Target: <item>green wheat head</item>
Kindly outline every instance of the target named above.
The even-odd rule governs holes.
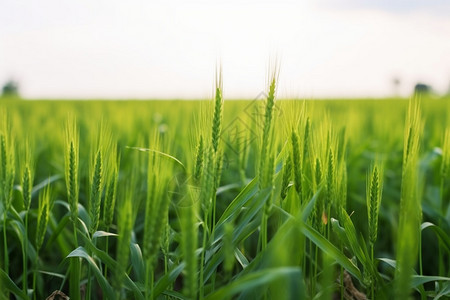
[[[117,191],[118,177],[118,165],[113,168],[112,174],[109,179],[109,181],[106,187],[105,196],[104,208],[103,213],[104,219],[104,223],[107,228],[110,227],[113,221],[115,208]]]
[[[273,118],[275,102],[276,80],[276,73],[274,73],[271,80],[269,90],[268,96],[266,101],[264,117],[264,121],[262,137],[261,143],[260,162],[259,168],[260,184],[260,188],[266,188],[272,186],[272,181],[270,180],[273,176],[273,169],[269,166],[273,164],[271,161],[271,154],[273,146],[273,140],[271,139],[273,127]]]
[[[288,155],[283,168],[283,176],[282,183],[281,194],[280,195],[282,199],[285,199],[286,198],[292,174],[292,160],[291,155]]]
[[[111,137],[110,142],[110,146],[107,146],[105,150],[104,165],[104,184],[105,192],[103,210],[103,223],[108,229],[112,224],[114,217],[114,212],[116,203],[118,183],[119,179],[120,157],[117,152],[117,141]]]
[[[301,200],[302,200],[303,189],[302,184],[302,164],[300,154],[301,156],[300,142],[298,134],[293,130],[291,136],[292,153],[293,161],[294,180],[295,184],[295,188]]]
[[[313,214],[314,215],[313,220],[313,225],[319,232],[323,233],[324,228],[324,224],[322,218],[324,211],[325,211],[324,202],[322,195],[319,195],[314,207]],[[323,174],[322,165],[320,159],[316,156],[314,167],[315,173],[314,171],[315,188],[314,192],[316,193],[318,192],[323,180]]]
[[[194,171],[194,178],[197,183],[200,179],[202,174],[204,157],[204,146],[203,135],[200,135],[200,136],[197,148],[196,157],[195,162],[196,160]]]
[[[31,203],[32,191],[34,176],[34,171],[35,167],[33,159],[32,150],[30,144],[27,139],[22,148],[20,154],[21,158],[20,163],[21,185],[22,189],[22,197],[24,208],[27,212],[29,210]]]
[[[39,194],[38,217],[37,221],[36,238],[36,248],[38,252],[44,242],[45,234],[47,229],[47,225],[49,220],[51,207],[52,206],[51,199],[51,189],[49,185]]]
[[[4,133],[1,133],[0,138],[0,160],[1,164],[0,179],[0,184],[4,187],[6,179],[6,177],[8,166],[7,153],[6,138]]]
[[[26,165],[24,171],[23,170],[22,183],[22,190],[23,202],[25,210],[28,210],[30,207],[31,201],[32,181],[33,181],[30,168],[29,165]]]
[[[372,169],[372,171],[367,175],[366,194],[367,205],[368,219],[369,237],[369,241],[373,246],[375,243],[377,238],[378,224],[378,218],[381,200],[382,199],[383,181],[383,170],[380,164],[376,164]]]
[[[397,255],[397,266],[395,276],[395,291],[397,299],[406,299],[410,296],[411,290],[410,286],[412,271],[416,263],[418,251],[418,237],[420,233],[420,225],[422,216],[421,201],[419,165],[419,159],[420,143],[423,127],[423,122],[421,118],[421,112],[420,103],[416,98],[410,101],[405,127],[404,153],[402,171],[402,178],[399,223],[398,230]]]
[[[214,152],[218,151],[220,137],[221,133],[223,108],[222,89],[222,74],[220,69],[216,80],[215,98],[214,105],[214,111],[212,125],[212,143]]]
[[[310,119],[311,118],[307,117],[305,125],[304,136],[303,141],[303,156],[302,154],[303,160],[303,164],[305,164],[307,158],[309,153],[310,143],[311,128]]]
[[[144,234],[143,249],[143,257],[149,264],[152,269],[161,244],[161,239],[165,229],[168,216],[170,201],[169,195],[168,193],[172,170],[172,162],[165,160],[159,154],[149,151],[147,175],[147,197],[145,207]],[[152,143],[156,148],[160,147],[161,142],[158,135],[155,135]]]
[[[202,173],[201,184],[200,197],[200,201],[203,211],[209,211],[212,203],[212,198],[213,194],[214,186],[216,182],[214,176],[215,170],[214,153],[212,148],[208,148],[205,153],[204,164],[204,170]]]
[[[78,195],[79,191],[78,184],[79,180],[78,176],[79,160],[79,135],[75,119],[69,119],[66,125],[65,134],[65,140],[66,144],[65,151],[65,177],[67,192],[67,197],[70,208],[72,222],[76,222],[78,217]]]
[[[330,206],[332,206],[334,201],[335,191],[335,169],[336,171],[335,163],[335,159],[334,154],[332,149],[330,148],[328,152],[327,170],[326,179],[326,201],[325,205]]]
[[[3,113],[2,116],[5,119],[1,120],[0,135],[0,198],[4,205],[6,211],[8,211],[11,205],[12,199],[13,190],[15,174],[15,152],[14,141],[11,132],[9,120],[7,113]]]
[[[89,212],[91,221],[90,226],[90,233],[93,234],[97,229],[99,224],[101,203],[101,199],[103,188],[103,170],[102,151],[98,150],[95,157],[95,161],[93,170],[90,187],[91,185],[89,208]]]

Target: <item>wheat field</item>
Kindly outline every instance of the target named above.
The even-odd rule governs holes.
[[[450,100],[417,95],[410,99],[356,100],[279,100],[276,96],[277,83],[274,76],[264,93],[254,100],[226,101],[219,81],[213,99],[206,101],[27,101],[2,100],[0,116],[0,223],[1,232],[0,263],[0,299],[54,299],[58,296],[73,299],[443,299],[450,297],[450,160]]]

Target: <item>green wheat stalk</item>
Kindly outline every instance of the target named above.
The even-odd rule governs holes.
[[[281,189],[281,193],[280,195],[283,200],[286,198],[292,174],[292,160],[291,155],[288,155],[283,168],[283,176]]]
[[[116,291],[117,299],[121,299],[122,284],[127,270],[130,250],[130,246],[132,235],[132,231],[134,220],[132,209],[133,195],[133,184],[129,184],[129,189],[126,190],[125,195],[120,204],[119,203],[120,208],[118,211],[118,238],[117,242],[116,255],[117,267],[114,271],[114,279],[113,283]]]
[[[272,207],[272,203],[274,163],[274,155],[272,154],[273,148],[273,129],[276,85],[276,70],[272,75],[270,83],[268,96],[266,102],[264,117],[264,121],[261,145],[260,160],[259,172],[260,180],[260,189],[271,188],[269,197],[266,201],[261,222],[260,238],[262,251],[266,248],[268,238],[267,235],[268,218]]]
[[[23,167],[21,183],[22,189],[22,196],[25,213],[25,232],[29,233],[28,232],[28,223],[29,211],[31,203],[32,194],[33,178],[32,166],[33,166],[31,153],[30,152],[30,147],[28,143],[26,143],[24,154],[24,167]],[[28,237],[24,237],[23,250],[22,249],[23,259],[23,291],[27,294],[28,284]]]
[[[90,221],[90,233],[93,234],[97,229],[99,224],[101,203],[101,199],[103,187],[103,172],[102,151],[98,150],[95,157],[95,161],[92,176],[91,182],[90,186],[91,186],[89,207]]]
[[[295,188],[299,197],[300,201],[302,201],[303,188],[302,185],[302,166],[300,154],[301,152],[300,147],[300,143],[298,134],[293,130],[291,134],[292,155],[293,167],[294,176]]]
[[[212,144],[214,152],[218,151],[220,135],[221,135],[221,127],[222,119],[223,103],[221,89],[220,87],[216,87],[215,99],[214,106],[214,110],[212,126]]]
[[[416,99],[410,100],[405,129],[405,138],[402,173],[402,179],[399,220],[397,250],[397,266],[395,276],[395,294],[398,299],[405,299],[409,298],[411,291],[411,281],[413,268],[419,253],[419,262],[420,274],[422,274],[421,253],[421,233],[420,226],[422,215],[419,186],[420,186],[418,165],[420,145],[420,138],[422,133],[423,123],[421,117],[420,102]]]
[[[367,175],[366,194],[366,198],[368,218],[368,223],[369,239],[371,259],[372,263],[375,263],[374,258],[374,246],[377,238],[378,226],[378,218],[381,200],[382,199],[383,181],[383,170],[380,164],[376,164],[372,169],[372,171]],[[372,278],[371,287],[371,294],[374,299],[375,297],[374,286],[375,284]]]
[[[104,223],[107,229],[111,226],[113,221],[115,208],[117,191],[118,179],[118,167],[117,165],[113,167],[112,175],[110,176],[108,184],[106,186],[105,196],[105,200],[103,209]]]
[[[192,198],[190,198],[190,204],[180,210],[181,232],[181,246],[183,257],[185,264],[185,274],[183,286],[183,294],[189,299],[196,299],[198,292],[197,270],[198,270],[196,253],[197,243],[197,229],[195,224],[196,206]],[[200,285],[200,292],[203,292],[203,283],[201,278]]]
[[[200,179],[202,174],[204,157],[204,144],[203,137],[201,134],[200,136],[197,148],[195,163],[194,174],[194,178],[197,183]]]
[[[75,120],[67,122],[65,133],[66,142],[65,161],[65,178],[66,182],[68,203],[69,203],[71,214],[71,219],[75,226],[77,222],[78,216],[78,195],[79,191],[78,186],[79,148],[79,137],[77,129]],[[75,237],[76,239],[76,234],[74,231]]]
[[[67,197],[70,209],[71,219],[73,226],[74,244],[75,248],[78,247],[77,234],[78,212],[78,196],[79,190],[78,185],[79,177],[78,179],[79,157],[79,135],[75,119],[68,119],[65,130],[65,178],[67,193]],[[81,299],[80,290],[80,283],[81,263],[79,258],[72,258],[70,262],[70,294],[73,299]]]
[[[8,212],[10,209],[12,201],[12,195],[14,182],[15,172],[14,149],[14,143],[10,133],[9,119],[7,117],[6,113],[3,114],[2,126],[0,134],[0,157],[1,161],[0,166],[1,167],[0,174],[0,200],[3,205],[3,236],[4,258],[4,269],[7,275],[9,271],[8,245],[7,240],[7,220]]]

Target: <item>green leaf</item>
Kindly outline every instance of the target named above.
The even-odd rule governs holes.
[[[365,271],[369,272],[372,278],[380,279],[376,270],[373,265],[363,237],[360,234],[360,238],[358,241],[356,230],[352,221],[350,217],[345,210],[341,210],[341,214],[343,221],[344,227],[341,227],[338,220],[331,218],[332,227],[334,232],[338,234],[339,238],[352,252],[363,266]]]
[[[145,266],[142,254],[142,252],[138,244],[134,243],[131,243],[130,248],[130,257],[133,268],[136,275],[137,280],[142,283],[144,283],[145,279]]]
[[[307,238],[308,238],[315,244],[323,251],[327,253],[330,257],[334,259],[343,267],[350,273],[354,276],[363,284],[363,278],[360,271],[358,267],[354,265],[352,261],[348,258],[318,232],[309,225],[304,223],[301,229]]]
[[[14,295],[18,296],[22,299],[29,299],[27,295],[19,288],[17,286],[5,272],[3,269],[0,269],[0,278],[1,282],[0,286],[5,289],[13,293]]]
[[[185,266],[185,263],[181,263],[159,279],[154,286],[154,290],[153,294],[155,297],[165,292],[167,287],[172,283],[175,282],[176,278],[180,275]]]
[[[60,175],[54,175],[50,177],[49,177],[33,187],[32,190],[32,197],[36,195],[39,191],[52,183],[62,178],[64,176]]]
[[[413,275],[412,278],[411,284],[413,288],[415,288],[425,283],[433,281],[443,281],[450,282],[450,278],[449,277],[435,276],[429,276],[417,275]]]
[[[100,237],[117,236],[118,236],[117,234],[103,231],[97,231],[93,234],[92,238],[95,239]]]
[[[249,235],[254,231],[248,232],[248,225],[253,218],[263,209],[270,196],[270,188],[260,191],[256,198],[251,201],[249,206],[244,210],[243,209],[242,217],[240,217],[237,223],[234,227],[234,233],[235,237],[232,244],[237,244],[236,238],[242,238],[242,234],[243,232],[245,237]],[[223,233],[221,236],[223,237]]]
[[[13,217],[16,220],[22,223],[23,224],[24,222],[22,217],[16,210],[13,206],[11,206],[8,212],[8,215]],[[3,212],[2,215],[3,217]],[[7,219],[8,221],[8,218]]]
[[[417,275],[415,271],[413,271],[414,275],[412,275],[411,283],[411,287],[413,288],[417,288],[421,285],[428,282],[435,281],[443,281],[450,282],[450,277],[435,276],[431,276]],[[385,258],[378,258],[378,260],[384,262],[390,266],[395,269],[396,267],[396,261],[391,259]]]
[[[384,262],[388,265],[395,269],[396,267],[396,261],[388,258],[378,258],[378,260]]]
[[[240,250],[236,247],[234,250],[234,253],[237,260],[244,270],[249,264],[249,262],[248,260]]]
[[[300,261],[303,254],[303,250],[304,237],[301,233],[300,229],[303,223],[302,219],[304,216],[301,210],[295,218],[287,213],[288,219],[277,231],[268,244],[265,251],[259,252],[256,257],[252,259],[250,263],[237,276],[238,278],[259,269],[278,267],[280,262],[285,265],[294,266]],[[284,261],[280,261],[280,255],[284,255]],[[253,222],[261,222],[256,219],[249,224],[253,226]],[[260,223],[255,223],[254,226],[259,226]],[[253,295],[245,295],[249,297]],[[312,200],[313,203],[316,200]],[[295,254],[299,254],[296,257]]]
[[[318,197],[319,197],[322,191],[322,187],[320,187],[316,193],[315,193],[311,199],[303,208],[301,213],[301,217],[304,223],[305,222],[306,222],[313,209]]]
[[[116,270],[119,268],[117,262],[113,259],[105,252],[97,248],[87,236],[81,235],[89,251],[90,251],[106,265],[107,265],[110,270]],[[131,290],[138,296],[139,296],[139,299],[144,299],[143,294],[142,296],[141,289],[129,278],[128,274],[125,274],[124,279],[125,279],[124,283],[127,288]]]
[[[78,219],[78,223],[81,225],[81,229],[83,229],[83,231],[81,232],[83,236],[89,236],[89,232],[88,225],[90,223],[85,223],[85,221],[79,217]],[[78,225],[77,229],[81,231]]]
[[[126,148],[140,151],[145,152],[153,152],[160,155],[168,158],[171,159],[183,167],[183,169],[186,169],[183,163],[175,157],[166,153],[157,150],[146,148],[138,147],[134,147],[126,146]]]
[[[101,287],[104,294],[108,299],[114,299],[114,293],[112,288],[107,279],[105,278],[93,259],[87,252],[84,248],[80,246],[71,252],[66,258],[77,257],[83,258],[88,262],[91,267],[92,272],[93,271],[98,283]]]
[[[39,273],[62,279],[64,282],[66,279],[66,275],[64,274],[60,274],[58,273],[45,271],[39,270]]]
[[[450,252],[450,239],[447,233],[439,227],[436,225],[430,222],[423,222],[425,223],[421,224],[421,229],[422,231],[428,228],[432,229],[441,241],[443,246],[445,247],[447,252]]]
[[[68,212],[58,223],[58,225],[56,229],[53,232],[47,242],[45,246],[44,251],[46,251],[51,247],[53,243],[58,237],[65,228],[70,219],[70,215]]]
[[[22,250],[25,241],[24,239],[28,238],[27,234],[24,227],[22,223],[15,220],[10,223],[20,242],[22,246]],[[29,239],[27,245],[27,253],[29,260],[33,262],[37,260],[37,255],[36,250],[33,246],[33,244]]]
[[[226,299],[231,298],[235,295],[241,292],[246,291],[253,290],[264,286],[275,280],[282,278],[293,280],[293,282],[296,282],[303,277],[300,269],[295,267],[282,267],[280,268],[271,268],[251,273],[241,277],[227,285],[217,290],[210,294],[205,298],[206,300],[213,299]],[[302,287],[299,284],[297,288]]]
[[[230,184],[223,186],[217,188],[216,195],[219,195],[227,191],[239,188],[241,187],[241,183],[234,183]]]
[[[162,294],[169,296],[169,299],[176,299],[185,300],[189,300],[189,299],[185,297],[185,296],[178,292],[172,291],[166,291]]]
[[[357,238],[356,230],[352,221],[350,217],[345,210],[342,209],[343,225],[344,226],[346,235],[350,246],[353,252],[362,264],[366,267],[367,263],[370,259],[364,255],[364,253]]]
[[[437,300],[441,298],[443,296],[449,296],[450,294],[450,282],[449,284],[448,282],[444,284],[444,286],[439,292],[433,299],[433,300]]]
[[[82,225],[86,227],[85,223],[86,224],[89,224],[89,215],[86,210],[82,204],[78,203],[78,214],[79,220],[82,220],[84,224]],[[56,200],[54,203],[62,206],[65,207],[68,212],[70,212],[70,207],[68,203],[64,201],[60,200]]]
[[[236,277],[236,279],[256,271],[261,270],[275,268],[282,266],[297,266],[302,259],[304,241],[304,237],[301,233],[300,228],[303,225],[299,217],[297,219],[293,218],[290,219],[281,226],[273,237],[269,242],[265,250],[258,253],[251,261]],[[247,291],[244,298],[247,297],[253,298],[257,296],[254,295],[250,295]]]
[[[345,231],[345,229],[341,226],[340,225],[338,220],[333,218],[331,218],[331,221],[333,232],[337,234],[340,241],[341,241],[345,244],[350,248],[347,237]]]
[[[247,184],[244,188],[229,205],[224,212],[218,221],[216,227],[217,231],[226,222],[230,220],[233,216],[237,216],[239,212],[247,203],[258,191],[258,182],[256,178],[255,178]]]
[[[257,230],[260,224],[260,216],[255,219],[254,218],[263,208],[265,203],[270,195],[269,189],[262,190],[255,199],[249,198],[248,201],[249,206],[243,212],[242,217],[239,218],[239,222],[236,222],[237,226],[234,227],[233,247],[235,246]],[[222,247],[211,248],[219,251],[212,251],[208,253],[211,258],[210,260],[206,260],[206,264],[204,274],[205,283],[224,259]],[[211,244],[211,246],[216,246],[220,243],[224,234],[223,227],[223,223],[221,223],[222,228],[216,227],[219,233],[215,235],[215,239]],[[233,218],[238,218],[238,216],[234,216]]]

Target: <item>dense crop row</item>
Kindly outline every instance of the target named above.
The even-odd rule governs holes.
[[[218,81],[214,101],[152,101],[108,102],[34,101],[4,102],[0,122],[0,195],[1,199],[0,298],[43,299],[58,290],[74,299],[154,299],[158,298],[189,299],[332,299],[404,299],[410,296],[436,299],[450,296],[450,207],[450,128],[447,122],[450,101],[426,99],[369,101],[276,101],[276,82],[273,77],[266,94],[253,101],[223,101],[221,85]]]

